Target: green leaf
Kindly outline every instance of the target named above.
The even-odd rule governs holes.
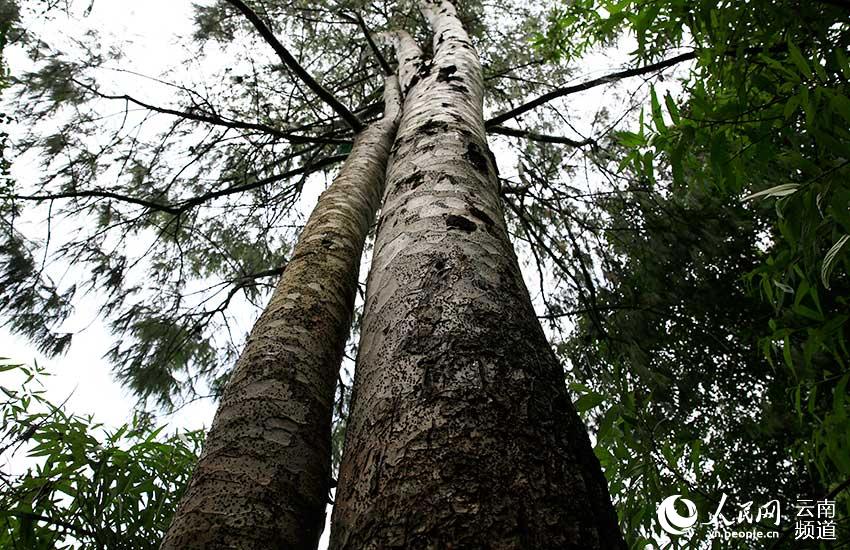
[[[798,47],[789,39],[788,44],[790,58],[797,68],[809,79],[813,78],[813,73]]]
[[[576,408],[579,413],[583,413],[601,404],[605,401],[605,397],[597,393],[589,393],[582,396],[576,400],[575,405]]]
[[[843,118],[850,124],[850,100],[845,95],[839,94],[835,94],[830,98],[830,103],[833,109]]]
[[[845,419],[847,415],[845,407],[848,381],[850,381],[850,373],[844,375],[836,386],[833,395],[833,414],[840,419]]]
[[[729,162],[728,146],[725,138],[722,133],[718,132],[712,136],[711,140],[710,159],[714,176],[719,182],[728,184],[732,182],[727,181],[726,174],[726,167]]]
[[[745,196],[740,200],[745,201],[757,198],[780,197],[788,196],[796,192],[800,185],[796,183],[787,183],[778,185],[762,191]]]
[[[850,239],[850,235],[844,235],[834,244],[826,254],[823,261],[821,272],[821,279],[825,288],[829,289],[830,287],[829,280],[838,258],[840,252],[843,247]]]
[[[816,409],[818,385],[813,385],[809,393],[808,402],[808,410],[810,414],[815,414]]]
[[[643,135],[638,134],[632,132],[625,131],[617,133],[617,137],[618,141],[625,147],[640,147],[646,145],[646,141]]]
[[[695,440],[692,445],[691,449],[690,458],[691,466],[695,471],[699,471],[700,461],[702,442],[701,440]]]
[[[824,316],[812,309],[801,304],[792,306],[792,311],[798,314],[813,320],[820,322],[824,320]]]
[[[850,79],[850,64],[842,48],[836,48],[834,50],[836,57],[837,63],[845,78]]]
[[[672,121],[674,125],[679,125],[680,121],[680,115],[679,110],[674,100],[669,92],[665,96],[665,102]]]
[[[816,59],[813,63],[814,71],[817,75],[820,81],[824,83],[828,83],[828,76],[825,71],[824,67]]]
[[[774,284],[780,289],[784,292],[790,294],[794,294],[794,290],[791,286],[786,284],[779,281],[773,280]]]
[[[795,367],[794,362],[792,358],[791,351],[791,342],[789,337],[785,336],[782,347],[783,358],[787,366],[793,371],[795,371]],[[799,392],[799,385],[796,390]],[[797,398],[799,402],[799,394]]]
[[[651,102],[651,114],[656,130],[661,134],[667,133],[667,128],[664,122],[662,110],[654,87],[654,86],[650,88]]]
[[[800,94],[795,94],[789,98],[784,107],[783,111],[783,115],[786,120],[790,119],[794,114],[800,105],[801,98]]]

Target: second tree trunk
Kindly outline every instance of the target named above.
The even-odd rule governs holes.
[[[331,418],[337,375],[349,329],[357,286],[361,252],[382,194],[387,159],[400,114],[398,83],[393,76],[386,79],[384,117],[361,132],[334,183],[323,193],[301,234],[290,261],[268,305],[256,324],[229,380],[197,466],[162,545],[162,550],[219,549],[267,550],[272,549],[315,550],[323,526],[331,475]]]

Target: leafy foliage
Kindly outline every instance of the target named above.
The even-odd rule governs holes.
[[[66,410],[64,403],[56,405],[45,398],[41,381],[48,375],[41,367],[27,367],[0,360],[0,375],[5,380],[0,389],[0,451],[5,463],[20,470],[23,464],[30,464],[23,473],[0,472],[4,488],[0,495],[0,547],[36,549],[85,548],[134,549],[157,548],[189,477],[202,441],[202,432],[185,432],[167,436],[144,415],[136,416],[132,422],[111,431],[96,423],[93,418],[76,415]]]
[[[601,334],[588,316],[581,316],[577,332],[559,348],[575,367],[573,375],[582,382],[574,387],[580,397],[577,404],[596,426],[597,450],[619,502],[625,532],[635,536],[651,532],[657,502],[676,492],[689,495],[703,510],[715,510],[724,492],[742,501],[766,502],[778,497],[787,507],[801,495],[826,493],[793,449],[813,428],[811,421],[799,422],[787,390],[795,382],[789,370],[773,368],[758,348],[758,339],[773,310],[750,293],[740,275],[756,268],[761,258],[757,237],[760,221],[736,201],[732,203],[698,191],[669,194],[635,188],[599,201],[609,214],[612,227],[626,227],[638,220],[632,231],[611,231],[607,236],[611,257],[603,263],[609,284],[598,288],[599,321],[606,333]]]
[[[850,72],[845,55],[850,41],[847,6],[840,2],[755,1],[751,2],[607,1],[583,0],[557,10],[547,33],[537,38],[541,49],[550,56],[572,58],[627,33],[637,41],[632,57],[641,64],[665,58],[676,48],[693,47],[695,61],[681,80],[681,100],[653,88],[634,132],[621,131],[599,160],[628,183],[613,195],[594,201],[601,223],[607,224],[606,250],[596,257],[605,276],[593,314],[580,314],[577,332],[563,345],[585,394],[586,412],[599,428],[597,449],[619,501],[626,534],[652,533],[654,503],[675,492],[687,494],[711,509],[723,491],[751,498],[780,496],[790,505],[797,497],[822,498],[850,478],[850,429],[847,404],[848,356],[847,344],[850,255],[847,250],[850,141]],[[841,493],[845,519],[850,513],[850,498]]]

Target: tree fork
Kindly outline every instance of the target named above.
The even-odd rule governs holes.
[[[420,63],[410,82],[387,176],[387,186],[368,284],[354,388],[332,524],[331,549],[338,550],[372,548],[625,549],[602,471],[565,387],[563,371],[538,322],[510,242],[500,201],[496,164],[487,146],[483,110],[483,81],[478,56],[450,3],[445,1],[420,3],[434,33],[434,61]]]
[[[270,549],[315,550],[322,530],[331,475],[331,420],[337,374],[348,334],[357,286],[360,256],[382,194],[387,159],[400,116],[400,96],[396,77],[385,78],[385,114],[356,137],[353,148],[333,184],[322,194],[303,231],[270,302],[255,325],[227,385],[195,471],[161,547],[165,550],[212,549]]]

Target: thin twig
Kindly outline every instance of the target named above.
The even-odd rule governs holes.
[[[241,0],[226,0],[236,8],[249,20],[264,39],[274,50],[285,65],[309,87],[312,91],[335,111],[356,132],[361,131],[365,126],[358,117],[354,114],[338,99],[311,76],[289,52],[275,36],[268,27],[257,14]]]

